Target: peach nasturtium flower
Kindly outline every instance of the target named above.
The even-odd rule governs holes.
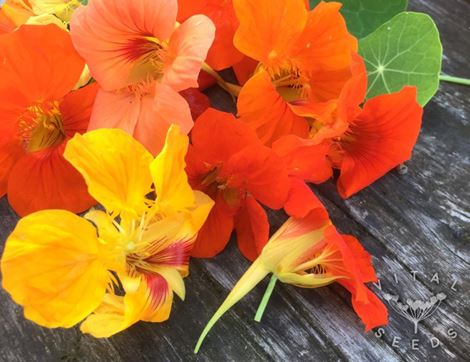
[[[184,158],[188,147],[188,137],[181,134],[177,126],[171,126],[163,150],[155,159],[143,146],[121,129],[103,129],[76,136],[69,142],[64,156],[80,171],[87,182],[90,194],[103,205],[105,211],[91,210],[83,218],[64,210],[43,210],[21,219],[7,241],[1,263],[3,278],[3,286],[17,303],[23,306],[26,318],[46,327],[71,327],[83,320],[81,330],[96,337],[108,337],[119,332],[140,320],[158,322],[166,320],[169,316],[174,292],[183,299],[186,292],[182,278],[188,274],[188,260],[193,241],[213,205],[212,200],[203,193],[192,190],[187,181]],[[156,199],[148,197],[152,192],[158,195]]]
[[[309,133],[305,120],[295,112],[295,105],[336,99],[346,81],[351,77],[350,68],[352,53],[357,52],[357,40],[348,32],[344,19],[339,11],[342,4],[322,2],[312,10],[308,11],[304,0],[234,0],[234,6],[240,25],[234,37],[234,43],[238,50],[259,62],[254,74],[243,86],[238,99],[238,111],[242,120],[250,124],[263,142],[269,145],[283,135],[290,134],[305,136]]]
[[[71,22],[71,36],[76,49],[86,61],[93,76],[101,87],[95,103],[90,123],[90,129],[105,128],[120,128],[133,135],[154,154],[158,153],[164,143],[166,131],[172,122],[179,125],[184,133],[188,133],[193,125],[189,106],[185,100],[178,92],[193,87],[198,88],[197,78],[214,38],[215,28],[211,20],[203,15],[192,16],[180,25],[176,23],[177,9],[177,0],[91,0],[88,4],[75,12]]]
[[[268,274],[272,273],[282,282],[306,288],[316,288],[337,282],[352,293],[352,306],[365,325],[367,331],[375,327],[386,324],[388,314],[385,305],[363,283],[377,281],[370,255],[366,252],[357,239],[352,236],[339,234],[323,208],[317,208],[301,219],[291,218],[274,234],[264,248],[261,254],[250,267],[237,283],[221,306],[213,316],[202,333],[194,352],[198,351],[205,337],[212,327],[223,314],[248,293]]]

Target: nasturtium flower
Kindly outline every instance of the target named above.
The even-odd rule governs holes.
[[[196,234],[204,222],[213,204],[212,200],[201,192],[191,190],[184,170],[188,139],[176,126],[170,126],[163,151],[155,158],[137,141],[120,129],[103,129],[76,136],[68,143],[65,156],[80,172],[86,180],[91,195],[102,204],[104,210],[91,210],[83,218],[64,210],[43,210],[21,219],[6,242],[1,264],[3,279],[3,286],[17,303],[23,306],[26,318],[46,327],[71,327],[85,319],[80,330],[96,337],[108,337],[123,330],[140,320],[158,322],[166,320],[169,316],[174,292],[183,299],[185,294],[183,277],[187,275],[190,251]]]
[[[236,230],[239,248],[245,257],[254,261],[269,238],[269,224],[266,213],[261,204],[273,209],[282,209],[289,189],[289,180],[284,162],[271,149],[263,145],[252,130],[245,124],[238,120],[231,114],[209,109],[197,119],[191,134],[191,144],[187,157],[187,170],[190,183],[196,189],[203,191],[213,198],[215,205],[197,238],[192,255],[198,257],[213,257],[224,249],[230,238],[232,231]]]
[[[194,15],[199,14],[203,14],[207,16],[213,21],[216,28],[215,39],[208,53],[206,62],[215,70],[220,70],[228,68],[242,60],[244,56],[233,46],[233,38],[239,23],[233,7],[232,0],[227,0],[223,1],[217,0],[178,0],[178,21],[182,22]]]
[[[378,96],[368,100],[363,104],[367,88],[367,72],[362,58],[356,55],[353,59],[351,70],[352,76],[345,85],[338,99],[320,103],[296,106],[295,112],[303,117],[303,121],[308,127],[308,136],[301,138],[297,136],[289,136],[291,144],[299,143],[298,147],[292,147],[288,153],[296,162],[299,170],[307,180],[314,182],[316,178],[328,169],[317,157],[312,164],[303,163],[296,154],[309,143],[310,151],[320,157],[325,146],[329,147],[325,155],[333,167],[341,170],[337,184],[340,195],[344,198],[349,197],[375,181],[392,169],[410,158],[420,130],[423,110],[417,102],[415,87],[405,87],[399,92]],[[285,143],[282,138],[277,142]]]
[[[81,4],[79,0],[6,0],[0,9],[0,34],[13,31],[19,26],[24,24],[41,25],[54,24],[63,29],[67,30],[70,20],[72,14]]]
[[[78,133],[86,132],[97,88],[94,84],[72,91],[81,76],[84,62],[74,49],[68,33],[53,25],[39,26],[23,25],[16,31],[0,36],[0,116],[2,120],[0,127],[0,197],[7,193],[10,204],[18,214],[23,215],[46,208],[66,209],[73,212],[83,212],[96,202],[89,196],[83,177],[63,158],[63,152],[68,140]]]
[[[352,293],[352,307],[365,325],[366,331],[387,323],[387,309],[380,299],[367,288],[365,283],[377,280],[370,256],[354,236],[339,234],[324,209],[319,208],[312,211],[304,218],[291,218],[272,236],[260,255],[236,284],[224,302],[211,319],[202,333],[196,348],[196,352],[200,347],[206,335],[212,327],[223,314],[248,293],[267,275],[272,273],[282,282],[305,288],[315,288],[325,286],[337,282]]]
[[[71,23],[71,35],[76,49],[85,59],[93,76],[101,87],[95,103],[89,129],[106,128],[120,128],[133,135],[154,154],[158,153],[164,143],[166,132],[171,123],[178,124],[184,133],[188,133],[193,125],[189,106],[185,100],[178,92],[193,87],[198,88],[197,78],[214,38],[215,29],[211,20],[203,15],[192,16],[179,26],[176,22],[177,10],[177,0],[91,0],[88,4],[74,12]]]
[[[293,108],[298,104],[326,101],[337,98],[343,86],[350,77],[351,54],[357,51],[357,40],[348,32],[344,19],[339,11],[341,4],[323,2],[309,12],[304,0],[234,0],[234,6],[240,25],[235,35],[234,44],[242,53],[259,62],[254,74],[243,87],[238,97],[238,112],[241,119],[253,128],[264,143],[270,145],[282,135],[293,134],[303,137],[308,134],[308,128],[302,117],[296,114]]]

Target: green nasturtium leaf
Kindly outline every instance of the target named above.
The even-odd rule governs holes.
[[[343,5],[341,12],[345,19],[349,30],[353,35],[360,39],[371,33],[384,23],[392,18],[400,12],[406,11],[408,4],[408,0],[325,0],[328,2],[334,1],[342,3]],[[312,8],[318,4],[321,0],[310,0],[310,8]]]
[[[423,106],[430,100],[437,91],[439,86],[439,77],[442,61],[442,47],[438,31],[434,22],[428,15],[420,13],[405,12],[396,16],[391,20],[380,27],[374,32],[359,42],[359,53],[364,59],[367,67],[369,84],[367,98],[398,91],[405,85],[412,85],[418,88],[418,102]]]

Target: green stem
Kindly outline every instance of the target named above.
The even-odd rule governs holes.
[[[449,82],[458,84],[470,86],[470,79],[463,78],[450,76],[446,75],[440,75],[440,77],[439,77],[441,81]]]
[[[277,277],[274,273],[271,277],[270,281],[264,295],[256,313],[254,320],[257,322],[260,322],[268,303],[277,281]]]

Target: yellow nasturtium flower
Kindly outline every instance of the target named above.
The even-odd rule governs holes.
[[[202,192],[192,190],[187,181],[184,158],[188,147],[188,137],[180,133],[176,125],[169,128],[164,149],[155,159],[143,146],[122,130],[114,129],[102,129],[75,136],[68,144],[64,154],[67,160],[80,171],[87,183],[90,193],[106,210],[91,210],[83,218],[64,210],[44,210],[22,218],[6,242],[1,265],[3,276],[3,286],[17,303],[23,306],[26,318],[46,327],[71,327],[83,320],[81,330],[96,337],[108,337],[141,320],[155,322],[165,321],[169,316],[174,292],[183,300],[185,293],[183,278],[188,274],[189,254],[198,231],[204,222],[213,204],[212,200]]]

